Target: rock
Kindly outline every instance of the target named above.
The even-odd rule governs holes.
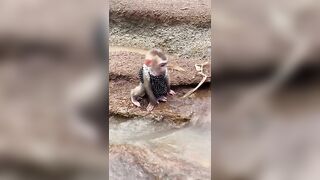
[[[144,61],[144,56],[140,54],[131,52],[126,52],[111,52],[109,58],[109,79],[112,80],[124,79],[133,83],[138,83],[139,81],[137,74],[142,65]],[[197,85],[201,81],[203,77],[201,75],[197,75],[197,72],[194,65],[204,63],[204,60],[186,59],[169,56],[169,69],[170,75],[171,85],[175,86],[180,85],[178,86],[185,85]],[[204,68],[204,73],[208,75],[206,82],[211,82],[211,62]]]
[[[186,179],[191,177],[186,177],[187,174],[196,179],[210,179],[210,170],[203,167],[198,167],[193,164],[177,158],[165,153],[158,149],[157,151],[152,151],[146,148],[142,148],[137,146],[127,144],[125,145],[109,145],[109,160],[110,164],[109,171],[111,177],[122,177],[122,179],[128,177],[130,173],[134,177],[138,179]],[[129,168],[131,172],[128,172]]]
[[[180,127],[189,123],[192,118],[199,114],[200,115],[205,108],[210,106],[210,90],[206,89],[200,89],[196,91],[194,95],[188,98],[184,99],[180,98],[193,87],[175,87],[174,90],[178,93],[174,96],[168,96],[168,102],[164,103],[160,103],[151,113],[146,111],[147,102],[145,98],[141,102],[142,108],[140,108],[133,106],[130,100],[130,89],[134,88],[138,84],[123,79],[119,79],[116,81],[112,80],[109,84],[109,114],[112,116],[116,116],[124,118],[131,118],[140,117],[152,119],[158,121],[165,121],[175,127]],[[126,100],[121,100],[123,98]],[[202,97],[206,97],[205,99]]]
[[[109,60],[109,77],[110,81],[109,86],[109,112],[111,116],[117,116],[127,118],[142,117],[152,119],[158,121],[166,121],[175,126],[182,126],[188,123],[194,115],[194,112],[195,104],[199,103],[206,104],[200,101],[194,101],[198,97],[194,95],[186,99],[181,98],[184,94],[196,86],[201,81],[202,77],[197,74],[194,64],[197,63],[204,63],[200,60],[193,60],[181,59],[174,57],[169,57],[170,61],[170,66],[169,70],[174,72],[170,74],[172,88],[176,91],[177,95],[173,97],[171,96],[168,97],[168,102],[159,104],[151,113],[146,111],[147,102],[145,99],[141,103],[143,108],[140,108],[133,106],[130,100],[130,90],[139,84],[138,72],[142,65],[144,60],[144,56],[138,53],[128,52],[120,51],[122,52],[111,52]],[[205,69],[205,74],[210,74],[210,64]],[[207,78],[206,82],[210,82],[211,78]],[[181,88],[185,85],[190,85],[188,87]],[[210,96],[208,93],[208,99]]]

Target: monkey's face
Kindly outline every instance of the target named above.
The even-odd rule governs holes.
[[[157,62],[156,60],[153,68],[155,69],[153,69],[156,73],[160,75],[161,74],[165,73],[167,69],[167,65],[168,61],[167,60],[163,60],[159,58],[159,59]]]
[[[167,66],[168,62],[166,59],[165,61],[161,61],[159,64],[159,67],[161,72],[165,72],[167,70]]]
[[[168,62],[167,58],[164,59],[158,56],[151,56],[151,54],[148,58],[148,55],[145,62],[145,65],[147,65],[155,75],[161,75],[165,73],[167,69],[167,66]]]

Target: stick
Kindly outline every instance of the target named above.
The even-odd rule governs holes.
[[[209,63],[207,62],[206,62],[202,64],[197,64],[195,65],[196,69],[199,72],[197,73],[203,76],[203,78],[197,86],[198,87],[196,87],[185,94],[182,98],[185,98],[189,96],[193,93],[204,83],[208,76],[207,75],[203,73],[203,67]]]

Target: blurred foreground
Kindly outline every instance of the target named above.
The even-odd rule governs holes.
[[[102,144],[102,139],[107,140],[99,132],[95,126],[95,122],[100,123],[103,114],[97,117],[92,116],[105,111],[103,99],[103,94],[105,83],[104,71],[101,64],[104,60],[96,54],[95,37],[98,21],[101,17],[102,8],[105,2],[91,1],[47,1],[31,0],[19,1],[5,0],[0,2],[0,103],[0,160],[0,179],[81,179],[107,179],[107,161],[106,144]],[[100,126],[107,133],[107,126]]]

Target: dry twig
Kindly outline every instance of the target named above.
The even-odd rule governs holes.
[[[204,83],[208,76],[207,75],[203,73],[203,67],[209,63],[207,62],[206,62],[202,64],[195,64],[195,67],[198,72],[198,74],[202,75],[203,77],[203,78],[198,85],[198,86],[191,90],[182,97],[183,98],[185,98],[189,96],[193,93]]]

